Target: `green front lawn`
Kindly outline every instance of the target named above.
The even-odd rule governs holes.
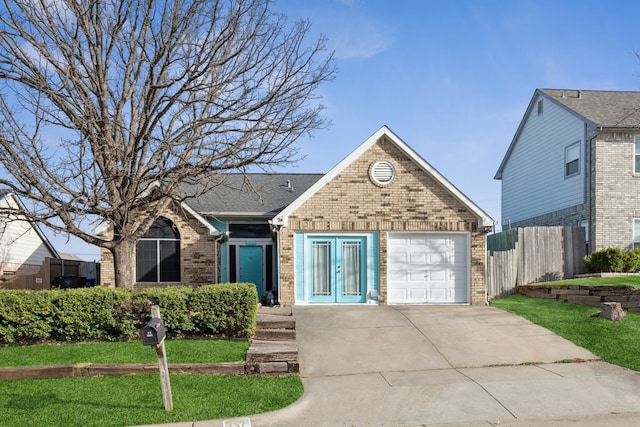
[[[232,418],[276,410],[289,405],[299,399],[304,390],[299,376],[271,377],[170,374],[174,410],[170,412],[164,410],[159,374],[141,375],[0,381],[0,424],[10,426],[115,426],[185,422],[200,420]],[[90,343],[0,347],[0,367],[15,366],[87,363],[157,363],[156,351],[138,342],[122,343]],[[243,341],[188,340],[167,340],[166,345],[168,363],[213,363],[243,361],[250,343]]]
[[[157,354],[152,348],[145,346],[140,342],[102,342],[98,343],[59,344],[16,346],[0,346],[0,367],[47,365],[57,365],[83,363],[105,364],[110,363],[157,363]],[[250,343],[245,341],[199,340],[166,340],[165,344],[168,363],[214,363],[244,361]]]
[[[203,420],[231,418],[276,410],[295,402],[302,395],[303,389],[299,376],[275,377],[193,375],[170,375],[174,411],[164,411],[159,375],[145,375],[26,380],[12,380],[0,382],[0,416],[1,424],[6,426],[97,427],[186,422]]]
[[[607,361],[621,366],[640,371],[640,313],[627,312],[624,320],[620,323],[590,316],[602,310],[596,307],[578,305],[542,299],[530,298],[519,295],[515,295],[492,300],[492,305],[504,309],[527,319],[567,339],[597,355]]]
[[[640,289],[640,276],[632,275],[628,276],[597,277],[580,278],[538,283],[534,283],[531,285],[552,286],[572,285],[587,286],[631,286]]]

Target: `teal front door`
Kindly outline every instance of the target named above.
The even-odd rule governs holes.
[[[360,303],[365,302],[366,294],[366,237],[309,237],[308,242],[308,258],[306,263],[309,280],[309,302],[324,303]]]
[[[264,294],[264,267],[263,246],[239,246],[239,274],[238,281],[245,283],[255,283],[259,297]]]

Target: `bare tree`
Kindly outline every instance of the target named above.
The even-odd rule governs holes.
[[[135,280],[133,269],[136,243],[169,203],[198,195],[177,192],[182,183],[199,184],[188,188],[207,189],[216,174],[254,166],[269,168],[297,158],[296,139],[326,125],[317,96],[318,86],[336,75],[331,54],[325,51],[324,37],[308,41],[310,26],[306,20],[289,24],[284,15],[272,12],[268,0],[4,0],[4,10],[0,11],[0,166],[0,183],[31,204],[30,218],[52,229],[73,234],[87,242],[109,250],[114,256],[117,287],[132,287]],[[113,229],[113,239],[98,236],[92,231],[97,223],[106,221]]]

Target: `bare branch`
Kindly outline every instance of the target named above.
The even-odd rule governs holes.
[[[334,78],[335,71],[331,54],[326,54],[324,38],[309,42],[309,22],[288,23],[285,16],[271,12],[267,0],[4,0],[4,9],[0,14],[0,168],[0,184],[30,202],[29,220],[75,235],[88,242],[112,250],[122,242],[135,242],[171,200],[187,196],[176,193],[182,183],[216,182],[210,178],[219,173],[251,167],[270,167],[293,161],[297,157],[296,139],[326,125],[317,94],[319,85]],[[110,241],[93,233],[93,226],[107,220],[113,227],[116,235]]]

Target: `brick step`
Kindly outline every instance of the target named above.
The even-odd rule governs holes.
[[[254,339],[259,340],[283,341],[296,339],[296,329],[257,329]]]

